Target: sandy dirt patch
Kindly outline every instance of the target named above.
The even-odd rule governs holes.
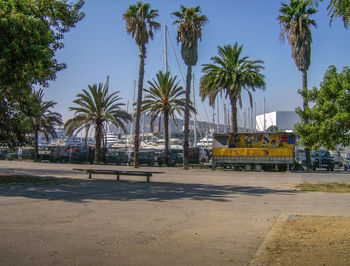
[[[350,217],[344,217],[308,216],[291,216],[279,221],[272,229],[273,233],[263,244],[260,250],[260,254],[251,263],[251,265],[350,265]]]

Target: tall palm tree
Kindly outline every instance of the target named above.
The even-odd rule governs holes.
[[[185,108],[185,98],[179,98],[186,94],[185,90],[180,86],[176,76],[171,78],[169,71],[164,74],[161,70],[156,74],[156,78],[151,81],[147,81],[150,87],[148,89],[144,89],[145,94],[146,92],[145,98],[142,103],[142,112],[147,113],[151,118],[151,129],[153,132],[153,125],[155,120],[159,118],[159,126],[162,116],[164,123],[165,147],[164,158],[164,162],[167,167],[168,163],[169,143],[169,118],[172,118],[175,123],[177,123],[176,118],[176,114],[181,115]],[[190,107],[193,112],[195,110],[191,102]]]
[[[201,11],[199,6],[188,8],[182,5],[181,4],[180,10],[172,13],[172,15],[176,17],[176,20],[172,23],[178,24],[177,31],[177,39],[178,43],[181,42],[181,54],[184,61],[187,66],[186,87],[186,99],[185,112],[184,135],[184,169],[188,171],[188,162],[189,140],[189,130],[190,108],[191,77],[192,75],[192,66],[196,65],[198,58],[198,40],[202,40],[202,28],[208,20],[205,15],[201,15]]]
[[[44,94],[42,89],[32,92],[30,100],[31,102],[31,110],[25,122],[28,126],[30,130],[34,135],[34,142],[35,160],[38,160],[38,141],[39,133],[43,133],[48,141],[49,135],[54,139],[57,135],[55,130],[55,126],[61,126],[63,123],[61,113],[53,112],[49,109],[53,108],[57,103],[53,101],[43,101]]]
[[[303,95],[303,111],[308,107],[308,101],[304,96],[307,92],[307,72],[309,68],[311,59],[311,50],[312,36],[310,26],[316,26],[316,21],[309,17],[317,12],[317,10],[311,6],[310,0],[290,0],[289,4],[283,2],[280,11],[280,16],[277,17],[281,27],[281,32],[280,34],[281,40],[285,40],[286,35],[292,51],[292,57],[299,71],[302,71],[302,90],[301,94]],[[310,171],[311,167],[311,158],[310,149],[306,148],[305,151],[306,155],[307,167]],[[303,121],[306,123],[309,121]]]
[[[236,133],[238,129],[237,120],[237,101],[242,108],[242,100],[241,95],[242,89],[247,90],[250,100],[250,105],[253,106],[252,93],[257,89],[264,89],[265,87],[264,75],[259,72],[264,67],[260,64],[264,62],[260,60],[249,60],[248,56],[240,57],[244,45],[238,46],[237,41],[233,46],[229,45],[225,45],[224,47],[218,47],[218,56],[211,57],[212,64],[204,64],[202,69],[203,75],[200,82],[200,94],[203,100],[208,96],[210,103],[214,103],[216,96],[220,93],[224,93],[226,98],[229,98],[232,110],[232,131]]]
[[[94,84],[88,86],[88,90],[83,89],[83,92],[76,95],[76,99],[72,102],[78,106],[73,107],[69,107],[69,111],[74,111],[74,117],[68,120],[64,125],[67,135],[77,134],[85,129],[87,137],[90,129],[95,129],[95,152],[94,163],[100,163],[102,156],[101,145],[107,132],[106,131],[108,124],[113,124],[126,132],[126,128],[125,124],[131,120],[131,115],[120,107],[126,104],[121,102],[122,100],[118,95],[118,91],[109,94],[109,77],[107,76],[106,84],[99,83],[98,85]]]
[[[135,128],[134,137],[134,167],[137,168],[139,167],[139,144],[140,124],[141,108],[142,96],[144,73],[144,69],[146,54],[146,44],[148,43],[149,39],[153,39],[154,35],[154,31],[160,28],[160,24],[154,20],[158,15],[158,10],[150,8],[150,4],[146,3],[139,2],[135,5],[130,5],[127,11],[123,15],[123,17],[126,21],[126,25],[127,33],[131,35],[135,40],[139,48],[140,54],[139,76],[138,81],[138,90],[136,110]]]

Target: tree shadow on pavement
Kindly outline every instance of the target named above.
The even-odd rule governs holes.
[[[41,199],[71,202],[84,202],[92,200],[132,201],[135,200],[158,201],[160,202],[179,199],[202,200],[208,200],[222,202],[231,201],[237,195],[261,196],[267,194],[276,194],[291,195],[297,193],[292,190],[279,190],[262,187],[248,186],[220,185],[171,182],[151,182],[151,183],[132,181],[121,181],[93,179],[91,180],[83,179],[56,178],[47,176],[44,178],[54,178],[57,182],[41,182],[33,184],[28,183],[24,184],[0,185],[0,196],[5,197],[23,197],[35,199]]]

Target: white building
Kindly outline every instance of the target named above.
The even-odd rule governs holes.
[[[277,126],[278,129],[282,129],[287,131],[291,131],[294,130],[294,125],[299,122],[301,121],[301,120],[298,114],[294,111],[276,111],[274,112],[267,113],[260,115],[256,116],[256,130],[259,132],[263,131],[267,129],[271,126]]]

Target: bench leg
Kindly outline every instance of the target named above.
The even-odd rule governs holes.
[[[92,173],[90,171],[89,173],[89,179],[93,178],[92,177]]]
[[[147,183],[151,182],[150,181],[150,177],[153,175],[147,175]]]
[[[120,173],[117,173],[117,181],[121,180],[120,179]]]

